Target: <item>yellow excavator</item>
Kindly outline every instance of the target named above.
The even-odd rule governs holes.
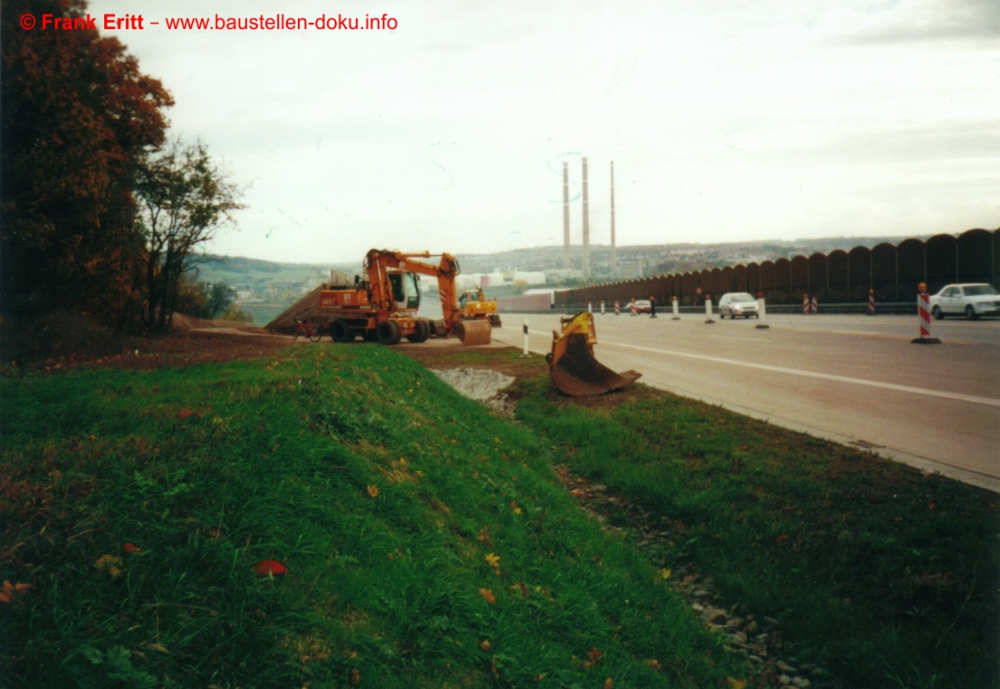
[[[458,297],[458,303],[461,310],[463,320],[475,320],[486,319],[492,327],[502,327],[501,319],[497,309],[497,303],[495,299],[487,300],[481,287],[474,290],[465,292]]]
[[[577,397],[593,396],[627,388],[639,378],[642,374],[633,370],[617,373],[598,362],[594,355],[593,348],[597,341],[593,315],[588,312],[581,312],[574,316],[561,318],[562,332],[553,331],[553,340],[551,352],[545,356],[550,368],[550,375],[555,386],[566,395]]]

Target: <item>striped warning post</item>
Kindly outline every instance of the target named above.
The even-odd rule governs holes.
[[[874,315],[875,311],[875,301],[874,290],[870,288],[869,292],[868,307],[868,315]]]
[[[808,294],[804,293],[803,296],[803,314],[810,314],[810,305],[809,298]]]
[[[618,300],[615,300],[614,305],[614,311],[616,316],[620,315],[620,304]]]
[[[636,305],[634,299],[630,304],[630,315],[632,316],[636,316],[637,314]]]
[[[672,296],[672,320],[680,320],[679,313],[679,304],[677,296]]]
[[[815,295],[811,298],[810,311],[811,314],[818,314],[818,299]]]
[[[918,295],[918,312],[920,323],[920,337],[911,341],[912,343],[921,344],[939,344],[942,342],[937,338],[931,337],[931,332],[930,328],[931,322],[931,315],[929,305],[929,296],[925,291],[921,291]]]

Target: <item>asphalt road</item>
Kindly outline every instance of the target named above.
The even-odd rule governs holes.
[[[719,320],[707,325],[705,315],[682,315],[679,321],[662,312],[655,318],[595,314],[598,340],[596,358],[614,370],[634,369],[643,373],[642,382],[810,434],[866,448],[902,462],[1000,492],[1000,320],[949,320],[933,322],[932,335],[943,340],[941,345],[919,345],[910,343],[919,334],[916,316],[769,315],[769,329],[758,329],[756,320]],[[549,351],[553,330],[560,329],[558,314],[528,315],[530,349],[541,354]],[[523,316],[504,314],[504,327],[494,330],[494,339],[521,348]]]

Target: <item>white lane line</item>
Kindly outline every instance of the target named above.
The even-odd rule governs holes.
[[[999,407],[1000,399],[982,397],[890,383],[789,368],[676,351],[634,345],[605,340],[601,344],[665,355],[675,356],[772,372],[831,381],[879,388],[896,391]]]
[[[863,379],[769,365],[677,351],[634,345],[602,339],[601,344],[647,352],[706,361],[785,374],[878,388],[908,393],[1000,407],[1000,399],[976,396]],[[535,330],[529,330],[530,335],[551,335]],[[502,329],[509,329],[507,325]]]

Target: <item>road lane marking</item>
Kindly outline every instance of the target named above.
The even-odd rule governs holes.
[[[877,388],[986,405],[1000,408],[1000,399],[976,396],[871,380],[769,365],[677,351],[634,345],[602,339],[601,344],[657,354],[663,354],[772,372]],[[547,334],[532,329],[528,334],[543,335]]]
[[[605,340],[601,344],[665,355],[669,355],[772,372],[877,388],[986,405],[1000,407],[1000,399],[976,396],[884,382],[789,368],[676,351],[646,347]]]

